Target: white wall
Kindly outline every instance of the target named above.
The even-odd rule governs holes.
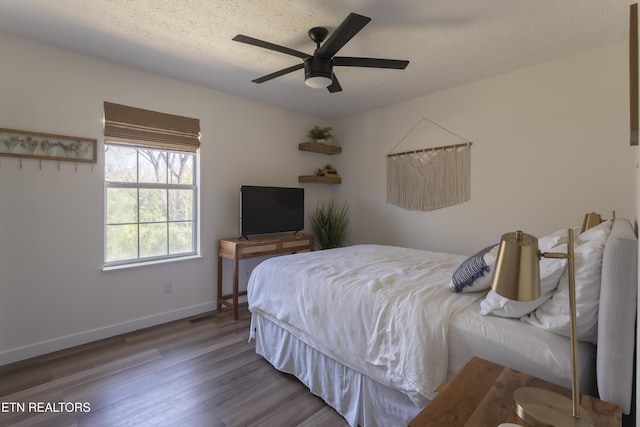
[[[101,154],[95,166],[62,162],[27,160],[0,157],[0,364],[96,338],[212,309],[215,303],[216,239],[238,233],[238,188],[243,184],[297,186],[297,175],[311,173],[327,159],[296,150],[310,126],[325,122],[188,84],[6,36],[0,35],[0,49],[4,58],[0,66],[0,127],[97,138],[102,149],[102,104],[104,100],[201,119],[202,132],[201,175],[202,259],[103,272],[103,162]],[[584,213],[595,209],[607,216],[613,208],[620,217],[636,218],[636,148],[629,148],[627,45],[622,43],[333,122],[343,153],[330,159],[344,179],[341,186],[306,185],[307,209],[332,194],[351,203],[351,243],[371,242],[469,254],[486,244],[497,241],[503,232],[521,228],[536,235],[579,223]],[[386,183],[385,156],[423,116],[472,141],[472,198],[468,203],[432,212],[411,212],[385,203]],[[421,126],[395,150],[441,145],[430,128]],[[172,281],[174,293],[164,296],[163,282]]]
[[[636,148],[629,145],[628,49],[625,42],[554,61],[344,119],[336,123],[336,131],[343,143],[343,153],[336,165],[344,180],[337,192],[338,197],[351,201],[353,227],[352,242],[368,242],[400,245],[431,250],[470,254],[491,243],[498,242],[502,233],[519,229],[537,235],[580,224],[585,213],[596,210],[608,218],[614,209],[619,217],[636,218],[635,191]],[[386,156],[423,116],[472,141],[471,200],[460,205],[429,212],[408,211],[386,203]],[[437,128],[423,123],[392,152],[462,142],[451,135],[444,139],[436,138]]]
[[[209,310],[215,307],[215,288],[217,239],[238,234],[239,189],[241,184],[298,186],[297,175],[312,173],[324,160],[297,150],[297,143],[305,141],[308,128],[326,122],[155,75],[32,43],[0,34],[0,127],[98,139],[98,163],[93,165],[45,161],[0,157],[0,364],[120,332]],[[104,100],[158,111],[199,118],[202,130],[201,165],[201,259],[103,272],[103,160],[102,116]],[[331,193],[327,186],[307,185],[306,190],[307,210]],[[173,292],[165,296],[163,283],[173,282]]]

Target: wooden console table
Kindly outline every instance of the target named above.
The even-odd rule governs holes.
[[[448,384],[444,385],[435,398],[409,423],[409,427],[441,426],[452,427],[472,426],[477,427],[495,427],[502,423],[512,423],[524,426],[529,425],[517,416],[513,408],[513,392],[522,386],[544,388],[571,398],[571,391],[565,388],[479,358],[474,357],[460,370]],[[581,393],[581,411],[589,411],[595,427],[619,427],[621,423],[621,407]]]
[[[301,251],[314,251],[314,236],[310,234],[302,234],[281,235],[273,236],[251,236],[248,240],[244,238],[227,238],[219,240],[218,268],[217,308],[219,312],[224,305],[232,309],[235,321],[238,317],[238,296],[247,295],[247,291],[238,291],[239,260],[271,255],[289,254]],[[233,288],[232,293],[223,295],[222,286],[222,265],[225,258],[231,260],[233,265]]]

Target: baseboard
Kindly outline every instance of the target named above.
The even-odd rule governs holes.
[[[82,332],[6,351],[0,353],[0,366],[34,357],[102,339],[129,332],[208,312],[216,309],[216,302],[210,302],[145,317],[126,322],[116,324],[105,327]]]

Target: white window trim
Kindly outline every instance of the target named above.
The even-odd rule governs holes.
[[[109,182],[104,177],[103,212],[103,271],[109,271],[146,266],[171,262],[203,258],[201,257],[200,219],[200,159],[199,150],[195,152],[184,152],[194,155],[194,169],[193,173],[194,185],[180,184],[169,184],[117,182]],[[172,255],[167,255],[106,262],[107,246],[107,188],[168,188],[176,188],[195,189],[193,211],[194,215],[193,222],[193,251]],[[130,144],[129,148],[144,149],[152,149],[156,151],[177,152],[182,152],[177,150],[146,147],[142,145],[138,146],[131,146]],[[121,145],[116,141],[110,141],[105,137],[105,147],[108,145],[116,146]]]

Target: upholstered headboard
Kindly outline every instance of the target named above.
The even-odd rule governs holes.
[[[625,219],[616,219],[605,246],[602,264],[602,284],[599,305],[596,374],[599,394],[601,399],[619,405],[624,413],[629,414],[632,402],[636,311],[636,304],[638,280],[638,241],[630,222]]]

